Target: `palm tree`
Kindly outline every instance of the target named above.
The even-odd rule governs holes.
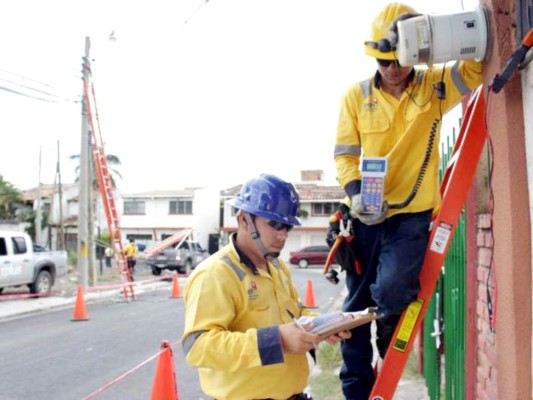
[[[116,188],[116,181],[115,177],[122,179],[120,172],[114,167],[120,166],[121,162],[118,156],[110,154],[106,154],[106,160],[109,168],[111,184],[114,189]],[[90,156],[91,168],[91,176],[92,186],[94,190],[98,190],[98,181],[96,173],[96,169],[94,163],[94,158]],[[76,176],[75,183],[79,182],[80,176],[80,165],[77,165],[75,169]],[[79,160],[81,155],[77,155],[71,155],[69,159],[75,160]]]
[[[9,182],[4,180],[3,176],[0,174],[0,218],[5,219],[12,218],[18,205],[22,202],[22,195],[20,191],[13,185]]]

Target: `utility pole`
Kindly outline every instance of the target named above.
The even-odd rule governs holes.
[[[35,226],[35,242],[40,245],[42,245],[41,240],[41,232],[42,228],[41,224],[42,220],[41,199],[41,181],[42,149],[42,145],[40,146],[39,157],[38,182],[37,193],[36,199],[37,201],[36,207]]]
[[[89,205],[90,201],[89,197],[90,193],[89,188],[90,177],[89,162],[89,122],[86,87],[90,76],[90,60],[89,56],[90,50],[90,37],[85,37],[85,54],[82,65],[83,81],[81,141],[80,162],[79,197],[78,236],[78,269],[82,286],[86,289],[88,285],[88,267],[90,240],[88,228]]]
[[[63,207],[62,184],[61,179],[60,156],[60,143],[58,139],[57,144],[57,161],[56,174],[58,189],[59,214],[59,221],[58,226],[59,226],[57,242],[57,250],[65,250],[66,246],[65,245],[64,222],[63,221]]]

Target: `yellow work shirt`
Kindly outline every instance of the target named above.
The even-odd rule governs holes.
[[[253,267],[249,261],[240,258],[234,244],[233,234],[230,243],[197,266],[185,284],[184,295],[186,310],[182,343],[188,365],[198,368],[201,387],[207,395],[219,400],[284,399],[303,391],[307,384],[309,370],[306,355],[289,354],[283,353],[278,325],[291,322],[288,310],[296,316],[313,314],[302,309],[288,268],[282,260],[268,263],[269,272]]]
[[[131,243],[127,243],[124,249],[124,252],[127,258],[136,258],[136,257],[138,253],[138,248],[136,244]]]
[[[384,188],[384,199],[390,204],[399,204],[404,202],[413,189],[425,157],[428,146],[432,146],[431,154],[428,160],[426,171],[417,194],[408,206],[403,208],[389,210],[388,216],[400,213],[417,212],[438,208],[441,202],[439,179],[439,148],[441,121],[443,114],[459,103],[468,93],[482,83],[482,64],[472,60],[464,60],[444,69],[444,77],[442,67],[423,69],[415,69],[410,83],[399,99],[383,91],[379,86],[379,74],[372,78],[353,85],[346,92],[341,103],[334,154],[339,183],[344,189],[346,184],[354,180],[361,180],[361,173],[359,169],[361,155],[376,157],[388,157],[388,167]],[[442,79],[446,88],[446,98],[442,101],[438,99],[434,84]],[[433,142],[429,143],[431,129],[435,131]]]

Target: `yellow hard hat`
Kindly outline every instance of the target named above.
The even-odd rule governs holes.
[[[408,13],[416,14],[416,11],[410,6],[400,3],[389,3],[374,19],[371,26],[370,37],[365,43],[365,53],[370,56],[379,59],[394,60],[396,56],[389,41],[390,26],[401,14]]]

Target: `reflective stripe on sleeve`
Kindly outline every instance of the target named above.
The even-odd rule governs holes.
[[[459,70],[460,62],[456,61],[453,66],[451,70],[451,77],[455,85],[462,96],[466,96],[470,91],[470,90],[465,83],[461,75]]]
[[[272,327],[260,328],[257,329],[258,348],[262,365],[268,365],[280,363],[284,361],[282,349],[281,340],[279,329],[277,326],[270,326]]]
[[[194,332],[187,336],[182,342],[182,348],[184,352],[184,353],[186,357],[193,345],[197,339],[202,333],[206,332],[207,331],[204,330],[200,331]]]
[[[361,146],[359,145],[335,145],[334,154],[335,157],[343,155],[360,156],[361,154]]]

